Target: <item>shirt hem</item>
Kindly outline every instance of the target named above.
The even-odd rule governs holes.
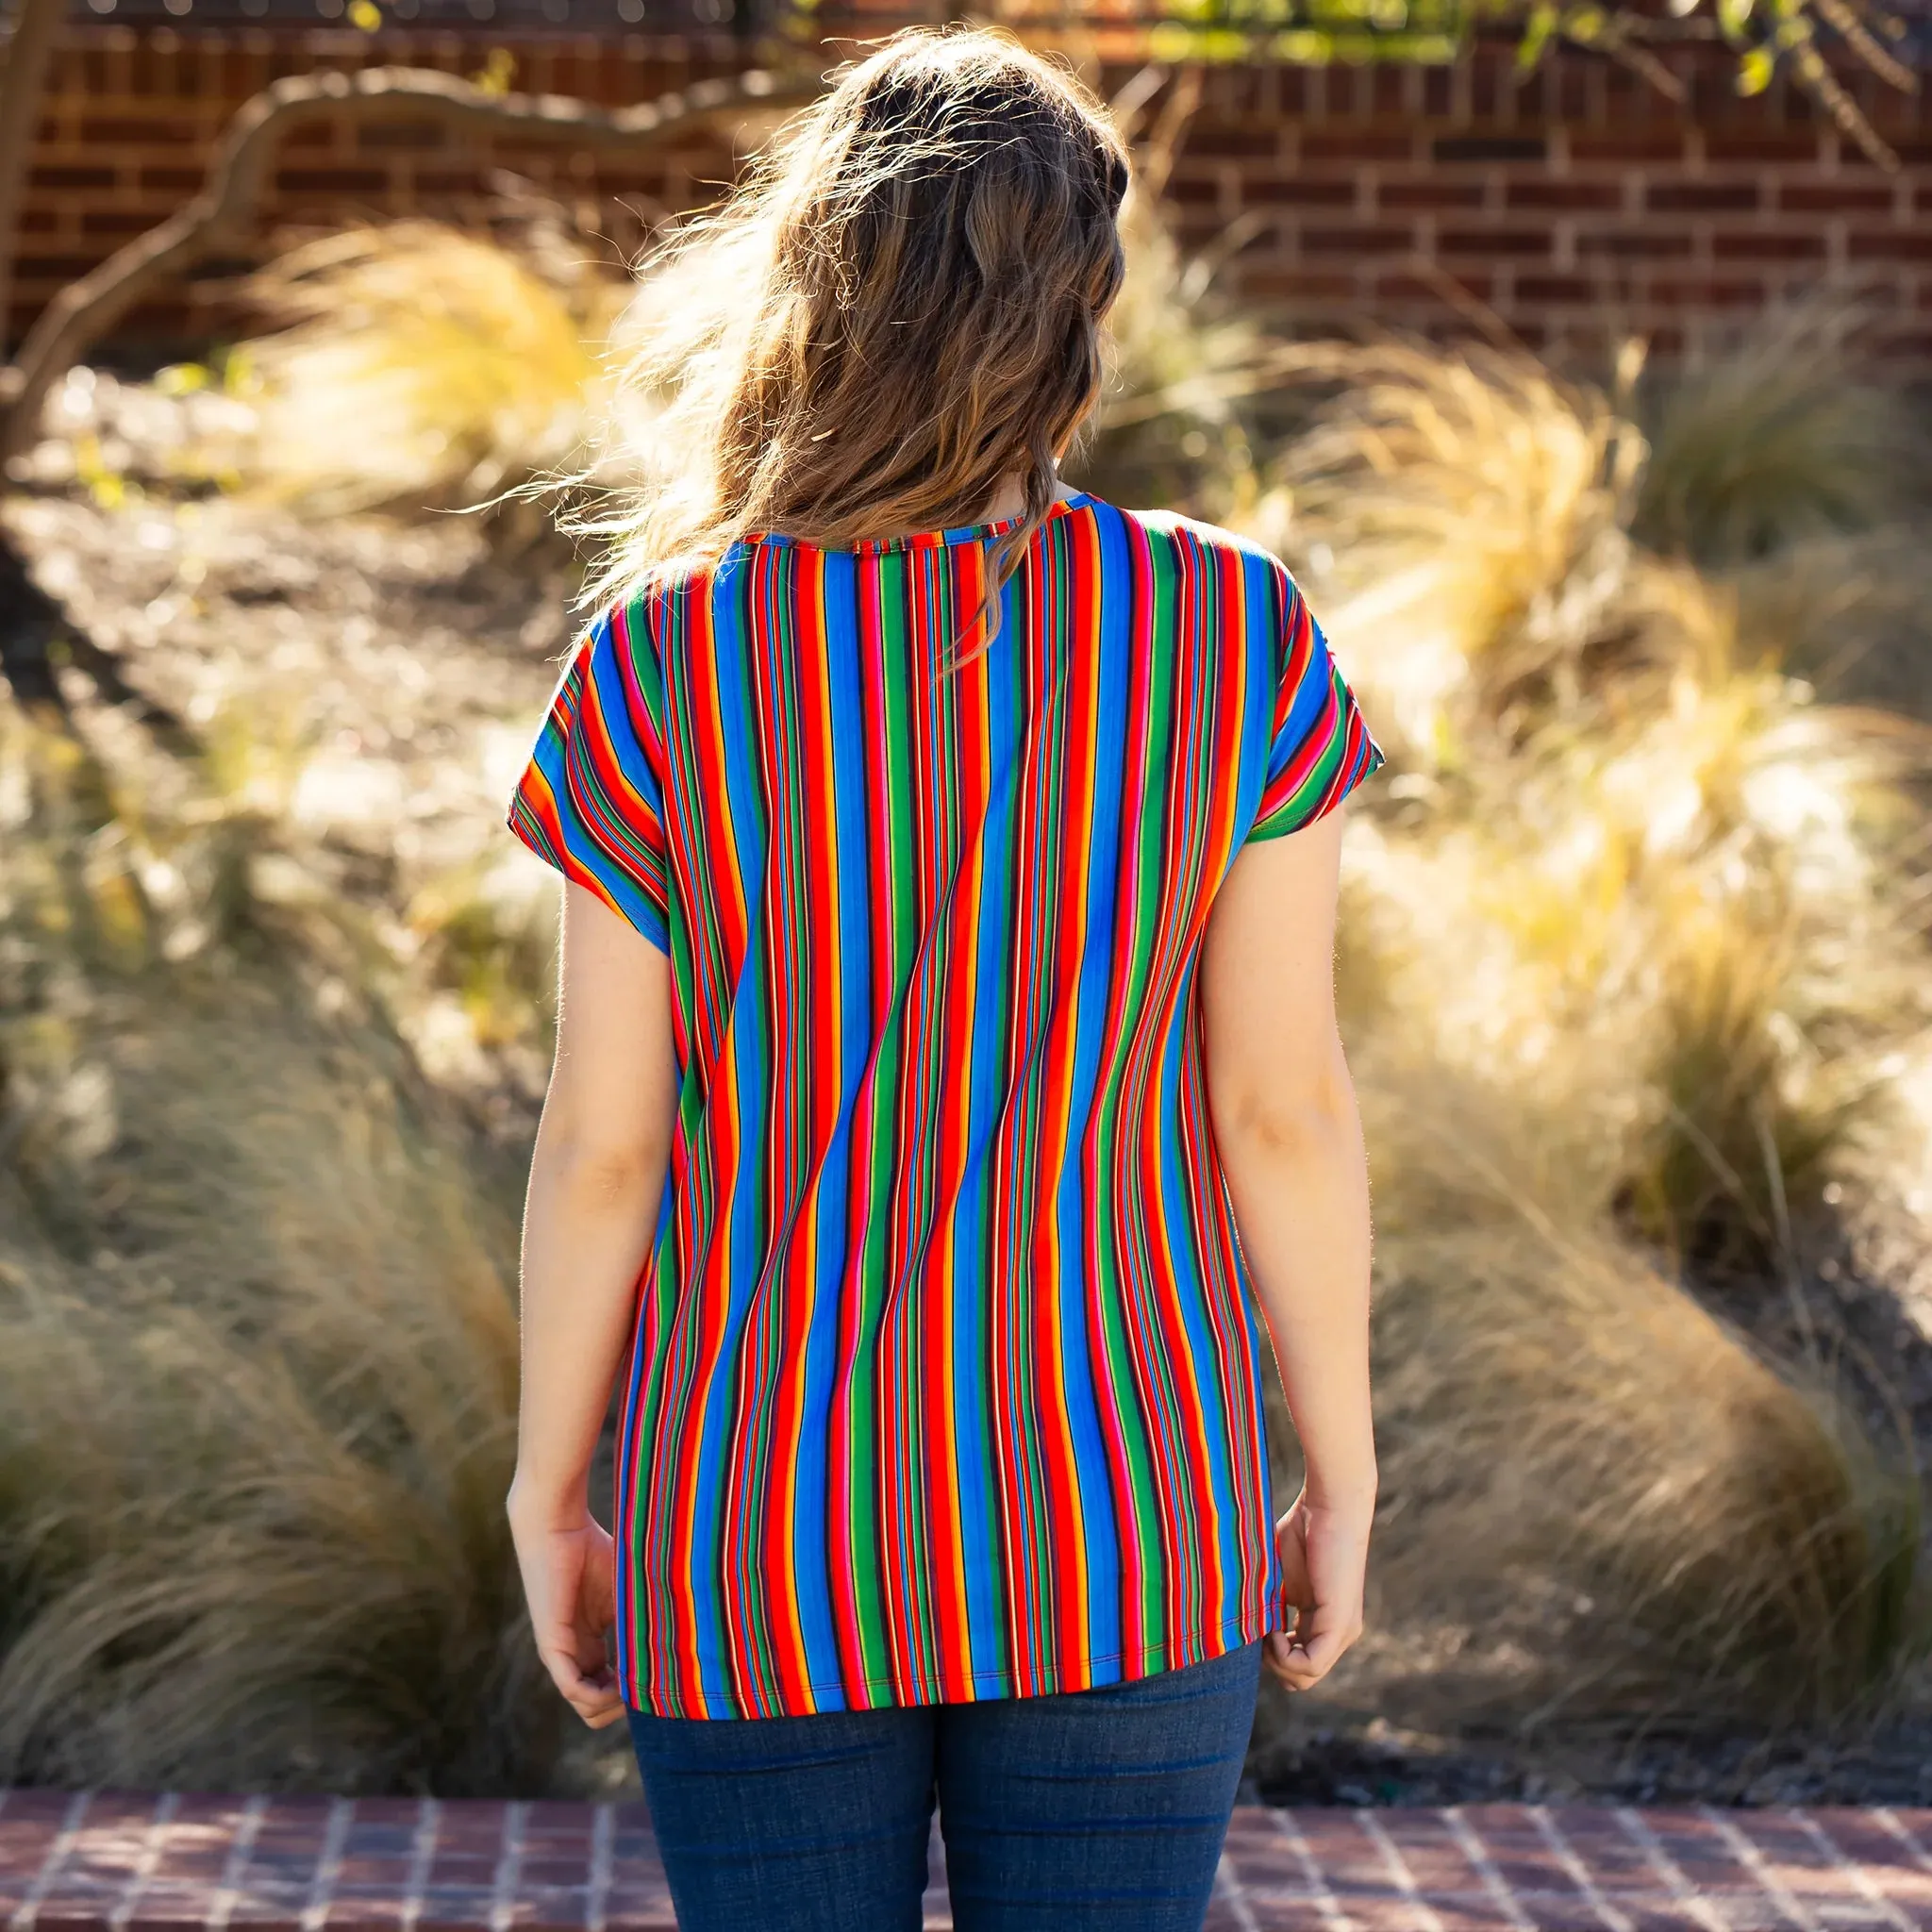
[[[844,1682],[808,1683],[805,1689],[813,1701],[813,1708],[753,1713],[737,1708],[698,1714],[680,1709],[658,1709],[625,1699],[627,1709],[641,1717],[656,1716],[701,1721],[746,1721],[758,1715],[802,1717],[894,1709],[928,1708],[942,1704],[991,1702],[1008,1698],[1067,1694],[1109,1688],[1205,1662],[1260,1639],[1276,1626],[1264,1604],[1241,1612],[1208,1630],[1191,1633],[1134,1651],[1119,1651],[1087,1657],[1077,1669],[1042,1670],[1025,1690],[1016,1688],[1016,1674],[1008,1671],[976,1674],[971,1692],[963,1697],[888,1697],[884,1702],[853,1704]],[[1096,1669],[1124,1662],[1138,1656],[1141,1668],[1094,1680]],[[894,1689],[891,1677],[861,1679],[865,1693]],[[840,1702],[828,1707],[818,1703],[822,1696],[835,1696]]]

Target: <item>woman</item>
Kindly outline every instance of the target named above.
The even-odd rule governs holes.
[[[568,668],[509,815],[513,830],[567,879],[558,1054],[535,1152],[525,1228],[522,1435],[509,1510],[540,1651],[564,1696],[593,1727],[626,1716],[681,1924],[891,1932],[918,1924],[935,1800],[959,1927],[1198,1927],[1249,1737],[1261,1662],[1295,1690],[1318,1682],[1357,1633],[1374,1479],[1367,1377],[1368,1203],[1358,1123],[1331,1005],[1331,950],[1342,798],[1380,758],[1287,571],[1264,551],[1179,517],[1131,513],[1060,485],[1058,467],[1099,393],[1101,324],[1121,282],[1125,154],[1101,108],[1066,75],[996,35],[910,31],[855,67],[695,245],[719,319],[698,344],[680,407],[693,453],[679,486],[648,501]],[[1260,1391],[1264,1320],[1307,1464],[1303,1493],[1272,1525]],[[614,1546],[587,1507],[587,1476],[614,1380],[620,1389]]]

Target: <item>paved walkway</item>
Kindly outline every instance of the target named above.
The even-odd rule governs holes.
[[[1208,1923],[1211,1932],[1836,1932],[1839,1927],[1932,1932],[1932,1811],[1837,1808],[1731,1811],[1484,1806],[1454,1808],[1239,1810]],[[0,1912],[14,1932],[180,1932],[187,1926],[321,1932],[373,1926],[406,1932],[577,1928],[579,1932],[636,1932],[675,1924],[641,1806],[166,1796],[0,1790]],[[925,1925],[950,1926],[937,1839]]]

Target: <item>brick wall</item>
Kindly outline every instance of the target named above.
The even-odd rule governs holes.
[[[1644,330],[1660,356],[1695,350],[1729,324],[1782,293],[1831,280],[1857,287],[1880,313],[1889,348],[1918,362],[1932,361],[1932,118],[1924,99],[1862,87],[1865,105],[1903,163],[1895,175],[1873,165],[1793,90],[1740,100],[1727,65],[1707,56],[1680,62],[1681,105],[1625,70],[1577,55],[1524,77],[1494,54],[1445,68],[1272,69],[1223,76],[1170,188],[1190,237],[1204,242],[1244,214],[1260,231],[1235,259],[1232,280],[1246,295],[1322,323],[1366,318],[1384,324],[1434,328],[1482,305],[1531,344],[1561,350],[1626,326]]]
[[[1367,322],[1439,329],[1497,318],[1530,343],[1560,350],[1624,326],[1647,330],[1659,356],[1690,351],[1782,291],[1833,278],[1860,288],[1880,313],[1883,340],[1899,357],[1932,367],[1932,102],[1859,80],[1866,109],[1901,156],[1900,173],[1881,172],[1791,88],[1740,100],[1723,58],[1684,56],[1681,104],[1611,63],[1571,54],[1520,77],[1504,52],[1481,52],[1449,68],[1258,66],[1215,72],[1168,190],[1185,238],[1206,245],[1241,224],[1224,286],[1307,325]],[[54,288],[168,211],[198,184],[208,146],[238,102],[281,73],[391,60],[472,73],[501,43],[515,57],[517,87],[628,102],[733,66],[739,51],[728,38],[528,36],[497,43],[469,33],[170,29],[103,25],[70,28],[39,132],[25,214],[15,329]],[[487,205],[489,169],[507,166],[572,204],[620,246],[632,246],[658,213],[708,196],[733,168],[725,144],[701,137],[641,158],[574,152],[554,142],[479,142],[425,125],[313,126],[290,142],[275,175],[262,234],[408,210],[464,219]],[[178,346],[232,326],[216,274],[128,317],[120,333],[126,348]]]

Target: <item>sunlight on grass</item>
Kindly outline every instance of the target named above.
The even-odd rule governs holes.
[[[574,287],[560,289],[525,258],[491,242],[425,220],[356,229],[296,248],[251,279],[250,299],[286,325],[248,344],[247,368],[259,420],[250,463],[256,485],[319,508],[469,507],[573,458],[589,425],[602,343],[620,303],[621,285],[584,270]]]
[[[1374,1708],[1488,1733],[1835,1729],[1880,1713],[1927,1651],[1915,1424],[1878,1414],[1890,1391],[1815,1331],[1814,1251],[1879,1209],[1932,1247],[1932,974],[1925,971],[1928,584],[1907,505],[1912,450],[1845,355],[1841,311],[1770,317],[1737,361],[1667,380],[1631,351],[1605,387],[1490,346],[1291,341],[1214,297],[1215,248],[1187,261],[1147,200],[1129,207],[1132,272],[1115,322],[1114,370],[1082,486],[1229,521],[1290,557],[1391,759],[1349,832],[1341,984],[1377,1190],[1378,1414],[1388,1477],[1374,1587],[1387,1653],[1362,1662]],[[289,741],[272,718],[218,718],[203,771],[171,790],[50,740],[0,772],[0,1776],[534,1790],[556,1746],[517,1627],[500,1517],[514,1377],[506,1165],[469,1136],[458,1099],[541,1077],[554,928],[547,877],[494,851],[494,815],[427,877],[379,863],[400,771]],[[677,472],[676,395],[604,387],[602,357],[673,341],[698,370],[727,318],[707,317],[700,254],[632,291],[456,231],[411,223],[310,245],[258,284],[291,325],[245,350],[260,418],[249,489],[334,506],[473,502],[561,463]],[[490,756],[522,756],[548,667]]]
[[[511,1792],[542,1782],[559,1741],[554,1699],[537,1684],[502,1507],[512,1456],[516,1360],[508,1193],[375,1013],[337,1011],[266,908],[216,910],[214,893],[247,891],[184,851],[164,880],[165,812],[106,820],[57,740],[34,744],[15,724],[6,749],[37,780],[10,816],[0,879],[0,1063],[5,1063],[0,1222],[0,1783]],[[188,920],[206,941],[176,962],[164,941]]]

